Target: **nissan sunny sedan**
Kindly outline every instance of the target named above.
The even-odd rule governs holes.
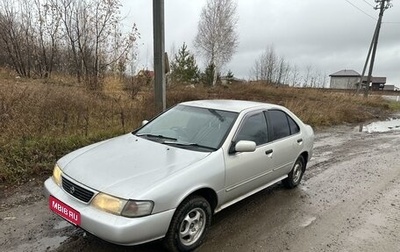
[[[210,226],[212,215],[233,204],[259,191],[280,181],[288,188],[295,188],[300,182],[312,155],[314,136],[313,130],[287,109],[278,105],[247,101],[229,100],[199,100],[178,104],[148,122],[144,121],[142,127],[130,133],[81,148],[59,159],[54,168],[52,177],[45,181],[45,191],[49,201],[49,208],[56,214],[73,224],[104,240],[120,245],[133,245],[161,239],[169,251],[190,251],[201,245]]]

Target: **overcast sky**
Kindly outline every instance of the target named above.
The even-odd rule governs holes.
[[[328,75],[343,69],[353,69],[361,74],[368,50],[372,38],[379,12],[373,9],[375,5],[375,0],[236,0],[238,4],[237,12],[239,17],[237,28],[239,35],[239,46],[231,61],[224,68],[225,72],[230,68],[235,76],[247,79],[251,77],[250,70],[254,62],[267,47],[272,45],[279,56],[283,57],[289,62],[304,70],[309,66],[315,71]],[[400,88],[400,0],[392,0],[393,7],[385,11],[381,28],[373,76],[387,77],[387,84],[394,84]],[[177,51],[184,41],[192,52],[197,51],[193,47],[193,41],[197,31],[197,26],[202,8],[207,0],[165,0],[165,27],[166,51],[170,53],[174,46]],[[138,42],[139,59],[138,68],[153,68],[152,0],[122,0],[123,10],[126,20],[137,24],[141,37]],[[197,58],[199,66],[203,69],[205,64],[201,58]]]

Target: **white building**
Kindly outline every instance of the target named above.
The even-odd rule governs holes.
[[[337,89],[356,89],[357,87],[357,83],[361,82],[360,81],[360,77],[361,77],[359,73],[353,70],[342,70],[337,72],[330,75],[330,88]]]
[[[360,82],[361,76],[359,73],[353,70],[342,70],[337,72],[330,75],[330,88],[337,89],[356,89],[359,82]],[[383,90],[386,83],[386,77],[372,77],[371,81],[369,85],[372,90]],[[364,86],[367,81],[367,76],[363,76],[363,84]]]

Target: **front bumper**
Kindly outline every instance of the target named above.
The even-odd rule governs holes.
[[[77,200],[65,192],[50,178],[44,182],[45,190],[45,194],[47,198],[51,195],[79,212],[81,216],[81,222],[80,227],[85,230],[98,237],[109,242],[122,245],[134,245],[144,243],[164,237],[167,231],[175,209],[170,210],[148,216],[135,218],[129,218],[115,215],[105,212],[93,207],[89,204],[85,204]]]

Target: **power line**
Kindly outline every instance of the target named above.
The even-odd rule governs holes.
[[[349,1],[350,0],[345,0],[345,1],[360,11],[369,17],[376,21],[377,19],[372,16],[360,8]]]
[[[371,4],[365,0],[361,0],[373,8],[377,7]]]

